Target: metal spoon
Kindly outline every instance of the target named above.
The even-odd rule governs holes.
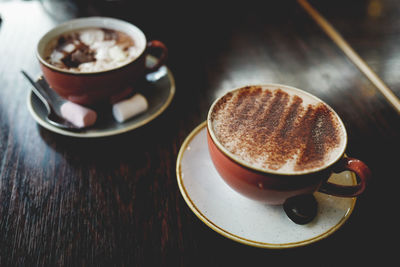
[[[25,71],[21,70],[21,72],[24,76],[31,84],[33,86],[32,90],[35,94],[42,102],[46,108],[47,112],[46,120],[51,124],[56,127],[69,130],[79,131],[83,129],[76,126],[67,120],[62,117],[58,110],[53,107],[54,104],[61,104],[59,99],[56,98],[52,92],[48,90],[48,86],[44,85],[42,79],[37,82],[34,81]]]

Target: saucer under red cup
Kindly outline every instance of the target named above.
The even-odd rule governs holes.
[[[41,38],[37,46],[37,56],[44,76],[50,87],[58,93],[63,98],[75,103],[87,106],[94,106],[101,103],[109,103],[114,96],[120,94],[129,85],[131,85],[140,79],[146,74],[155,71],[165,63],[167,57],[168,51],[166,47],[161,41],[155,40],[148,42],[143,32],[136,26],[128,22],[114,18],[100,17],[86,17],[72,20],[59,25],[48,32]],[[61,34],[71,31],[91,27],[113,29],[127,34],[132,37],[135,43],[140,49],[139,56],[121,66],[102,71],[90,72],[81,72],[71,71],[53,66],[44,59],[46,50],[48,43]],[[146,67],[146,58],[153,49],[161,50],[161,54],[156,63],[151,67]]]
[[[269,204],[274,205],[281,205],[288,199],[297,196],[311,194],[317,191],[335,196],[346,197],[354,197],[359,195],[364,191],[371,176],[369,168],[360,160],[348,157],[344,154],[347,143],[347,135],[343,123],[337,114],[326,104],[321,100],[310,94],[299,89],[283,85],[267,84],[258,86],[264,89],[273,90],[281,89],[282,91],[288,90],[292,93],[298,94],[312,98],[318,102],[323,103],[334,113],[343,129],[344,139],[343,146],[335,158],[327,164],[314,170],[297,173],[289,173],[277,170],[278,171],[257,168],[239,158],[225,148],[217,138],[213,130],[212,119],[213,109],[223,101],[225,101],[223,96],[217,99],[210,108],[207,120],[207,138],[208,146],[212,161],[218,172],[225,182],[232,188],[239,193],[249,198]],[[338,173],[346,170],[351,171],[355,173],[358,179],[358,184],[349,186],[335,184],[327,181],[333,172]],[[228,93],[235,92],[239,88]]]

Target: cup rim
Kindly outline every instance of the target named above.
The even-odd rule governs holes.
[[[295,87],[281,84],[273,83],[266,83],[264,84],[253,84],[241,86],[226,92],[221,96],[216,99],[211,105],[208,112],[207,117],[207,129],[213,143],[226,157],[235,162],[241,166],[251,170],[259,172],[264,174],[268,174],[290,176],[297,176],[311,174],[319,172],[327,169],[333,165],[341,159],[344,155],[347,146],[348,138],[346,129],[344,124],[340,117],[332,107],[322,100],[316,96],[303,90],[299,89]],[[211,115],[213,110],[215,106],[219,101],[222,98],[229,93],[232,93],[246,87],[252,87],[256,86],[264,88],[273,87],[292,90],[297,91],[310,97],[324,104],[331,110],[338,120],[340,125],[343,130],[344,135],[344,139],[342,147],[340,151],[335,158],[330,161],[329,163],[317,168],[313,169],[294,172],[288,172],[265,169],[256,167],[251,165],[245,161],[236,156],[225,148],[219,141],[214,133],[211,121]]]
[[[86,76],[91,75],[101,74],[114,71],[125,67],[141,58],[146,49],[147,41],[146,37],[142,30],[135,25],[127,21],[115,18],[99,16],[91,16],[87,17],[84,17],[73,19],[57,25],[46,32],[39,40],[36,46],[36,56],[41,64],[54,71],[63,73],[71,75]],[[95,27],[106,27],[106,25],[102,25],[100,24],[114,23],[118,23],[121,25],[125,25],[131,28],[143,37],[144,42],[144,46],[142,50],[137,57],[130,60],[124,64],[108,69],[99,71],[87,72],[82,72],[72,71],[65,69],[59,68],[49,63],[44,59],[39,50],[42,46],[46,46],[48,42],[57,36],[64,32],[86,28],[88,27],[83,26],[79,26],[80,23],[89,21],[98,21],[99,25]],[[45,44],[44,41],[48,36],[53,34],[63,28],[68,29],[52,36]],[[69,29],[68,26],[72,26]]]

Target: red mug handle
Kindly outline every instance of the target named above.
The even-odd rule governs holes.
[[[146,74],[149,73],[153,72],[159,69],[165,62],[167,58],[168,54],[168,50],[166,46],[161,41],[155,40],[153,40],[149,42],[148,41],[146,49],[149,50],[155,49],[159,49],[161,50],[161,54],[158,58],[158,59],[157,63],[153,66],[149,67],[146,67],[145,72]]]
[[[340,185],[332,183],[325,181],[320,185],[319,191],[327,194],[342,197],[354,197],[360,195],[365,189],[372,175],[370,170],[364,162],[354,158],[344,157],[334,165],[333,172],[338,173],[347,170],[351,171],[355,173],[359,181],[357,185],[349,185],[351,186],[344,185]]]

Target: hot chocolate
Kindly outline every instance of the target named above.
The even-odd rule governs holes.
[[[115,68],[121,66],[138,57],[141,51],[135,43],[132,37],[120,31],[102,28],[86,28],[65,33],[57,37],[49,43],[46,49],[47,52],[46,61],[56,67],[70,71],[81,72],[93,72],[102,71]]]
[[[328,165],[340,157],[346,144],[345,129],[335,112],[325,104],[316,98],[298,90],[287,88],[255,86],[241,88],[229,93],[217,101],[212,108],[210,115],[212,130],[216,138],[232,157],[245,162],[253,168],[284,173],[297,173],[313,171]]]

